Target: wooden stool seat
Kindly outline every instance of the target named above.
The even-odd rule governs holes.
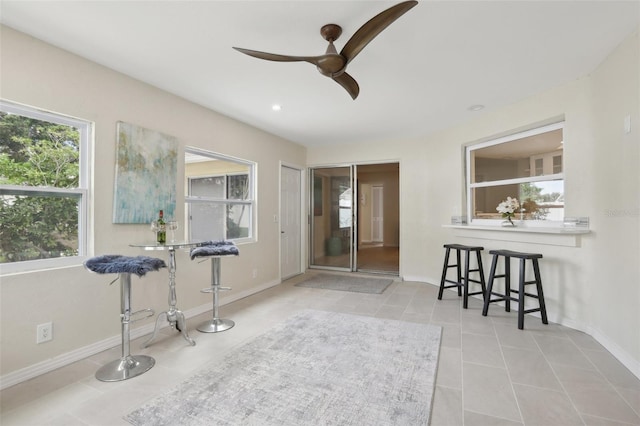
[[[459,244],[444,244],[446,251],[438,296],[438,300],[442,300],[443,290],[447,288],[457,287],[459,297],[463,295],[463,308],[467,310],[468,302],[468,297],[473,295],[482,294],[484,299],[486,290],[484,274],[481,257],[481,251],[485,249],[480,246],[470,246]],[[473,269],[470,268],[470,253],[475,251],[477,259],[477,268]],[[482,290],[475,292],[469,292],[469,282],[477,283],[481,285]],[[457,275],[455,280],[447,279],[447,272],[449,268],[456,268]],[[456,254],[456,264],[449,264],[450,250],[455,250]],[[463,272],[461,260],[461,252],[465,252],[464,274]],[[479,274],[479,279],[473,279],[468,276],[475,271]],[[445,285],[449,283],[452,285]]]

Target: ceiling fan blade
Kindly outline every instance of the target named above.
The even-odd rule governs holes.
[[[362,26],[356,32],[345,45],[340,53],[346,59],[348,63],[356,57],[368,43],[372,40],[381,32],[392,23],[409,10],[418,4],[418,1],[406,1],[393,6],[377,15]]]
[[[233,49],[250,56],[261,59],[273,61],[286,62],[298,62],[302,61],[311,63],[317,65],[320,59],[321,59],[326,55],[312,57],[302,56],[295,56],[276,54],[258,51],[235,47]]]
[[[353,100],[357,98],[359,94],[359,86],[357,82],[348,74],[345,72],[340,75],[332,78],[335,81],[343,87],[349,93]]]

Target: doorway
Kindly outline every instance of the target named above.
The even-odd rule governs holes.
[[[280,276],[283,280],[302,273],[301,212],[302,212],[301,201],[301,187],[302,170],[297,168],[281,165],[280,190]]]
[[[318,167],[310,169],[311,196],[309,268],[330,269],[399,275],[399,163],[382,163],[380,164],[351,165],[332,167]]]

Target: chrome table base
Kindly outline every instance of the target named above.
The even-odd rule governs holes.
[[[183,338],[192,346],[196,346],[196,342],[188,336],[187,329],[185,317],[182,311],[175,309],[175,307],[171,307],[170,310],[159,313],[157,317],[156,322],[153,333],[149,339],[143,345],[146,349],[156,337],[160,327],[160,319],[164,316],[172,327],[181,333]]]
[[[156,337],[160,327],[160,321],[163,315],[173,328],[179,331],[184,339],[192,346],[195,346],[196,342],[188,336],[185,317],[182,311],[176,309],[177,299],[176,295],[175,282],[176,265],[175,250],[179,245],[172,245],[170,242],[165,245],[169,252],[169,298],[168,296],[169,309],[158,314],[154,330],[149,340],[143,345],[146,349]]]

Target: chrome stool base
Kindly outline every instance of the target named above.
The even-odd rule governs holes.
[[[200,324],[197,328],[198,331],[206,333],[213,333],[225,331],[235,326],[235,322],[227,319],[213,319],[204,322]]]
[[[98,273],[118,273],[118,279],[120,283],[120,296],[121,308],[120,312],[121,332],[121,357],[102,366],[95,374],[96,379],[107,382],[120,381],[141,375],[152,368],[155,364],[155,359],[145,355],[130,355],[130,323],[153,316],[153,309],[145,309],[135,312],[131,312],[131,274],[133,273],[141,277],[151,270],[156,271],[167,266],[163,260],[144,256],[132,257],[117,255],[105,255],[91,258],[86,261],[84,265],[88,270]],[[132,317],[140,313],[147,313],[146,317],[136,319]]]
[[[126,380],[142,374],[151,369],[155,364],[155,359],[146,355],[129,355],[123,358],[115,360],[101,367],[95,374],[96,379],[107,382],[112,382]]]
[[[238,249],[232,241],[223,241],[209,241],[191,250],[190,255],[192,260],[197,257],[211,257],[211,286],[200,291],[203,293],[213,293],[213,318],[200,324],[196,329],[201,332],[208,333],[213,333],[225,331],[235,326],[233,321],[219,318],[219,292],[232,289],[228,287],[223,287],[220,285],[221,275],[221,264],[220,260],[221,256],[235,255],[239,254]]]

